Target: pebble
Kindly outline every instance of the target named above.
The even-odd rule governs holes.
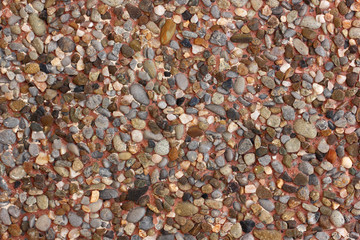
[[[45,232],[50,228],[51,224],[51,219],[46,215],[42,215],[36,220],[35,227],[40,231]]]
[[[142,207],[136,207],[138,208],[131,209],[128,214],[126,220],[131,223],[136,223],[140,221],[145,215],[146,211],[146,209]]]
[[[307,138],[313,139],[314,138],[317,136],[317,132],[316,127],[312,124],[305,121],[301,119],[296,119],[294,123],[294,130],[296,133],[301,135]]]
[[[187,78],[183,73],[179,73],[175,75],[175,79],[178,87],[182,90],[186,90],[188,87],[189,83]]]
[[[130,92],[134,98],[134,99],[140,103],[145,105],[149,105],[150,103],[150,101],[144,88],[139,84],[132,84],[130,88]]]
[[[160,36],[160,40],[161,44],[165,45],[169,43],[170,42],[172,38],[175,33],[176,29],[176,24],[173,20],[169,19],[167,19],[161,29]]]
[[[34,33],[38,36],[43,36],[45,35],[47,30],[46,25],[46,23],[41,19],[39,17],[36,13],[33,13],[29,15],[29,23]]]
[[[341,227],[345,224],[345,220],[343,215],[337,210],[333,210],[330,216],[330,220],[332,224],[336,227]]]
[[[166,140],[162,140],[157,143],[156,144],[154,149],[155,153],[159,154],[160,155],[167,155],[170,151],[170,146],[168,141]]]

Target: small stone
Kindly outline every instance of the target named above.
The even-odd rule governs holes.
[[[123,0],[101,0],[103,3],[111,7],[116,7],[123,3]]]
[[[333,210],[333,211],[330,216],[330,220],[332,224],[336,227],[341,227],[345,224],[345,220],[343,215],[337,210]]]
[[[227,38],[225,34],[221,32],[216,30],[216,31],[213,32],[211,36],[209,42],[210,40],[210,43],[220,46],[224,46],[226,44]]]
[[[142,85],[135,83],[133,84],[132,84],[130,88],[130,92],[133,96],[135,100],[142,104],[147,105],[151,104],[150,103],[150,101],[146,92]]]
[[[11,145],[15,143],[17,139],[15,134],[12,130],[8,129],[7,129],[0,131],[0,143],[6,145]]]
[[[243,231],[246,233],[250,233],[253,229],[255,226],[255,222],[252,220],[248,219],[246,220],[240,221],[241,226]]]
[[[75,48],[76,45],[75,44],[69,37],[63,37],[59,39],[57,43],[58,43],[59,48],[64,52],[73,52]]]
[[[356,39],[360,38],[360,28],[356,27],[352,27],[351,29],[350,27],[349,33],[349,37],[355,39]]]
[[[284,119],[289,121],[294,120],[295,120],[295,111],[292,107],[288,106],[284,106],[280,109],[282,109],[282,115]]]
[[[225,117],[226,116],[226,112],[224,108],[222,106],[213,104],[209,104],[205,106],[205,108],[222,117]]]
[[[280,240],[282,239],[282,235],[279,231],[273,230],[263,230],[255,229],[254,232],[254,236],[259,239],[264,240]]]
[[[104,200],[107,200],[111,199],[116,198],[120,195],[119,194],[115,189],[105,189],[100,191],[100,195],[99,197]]]
[[[168,154],[170,150],[170,146],[168,141],[164,139],[164,140],[159,141],[155,146],[154,150],[155,152],[156,153],[160,155],[166,155]]]
[[[305,121],[301,119],[296,119],[294,123],[294,130],[296,133],[301,135],[307,138],[309,138],[311,139],[316,137],[317,136],[317,132],[316,127],[312,124]]]
[[[35,74],[39,72],[40,70],[39,64],[37,63],[30,63],[26,64],[26,65],[24,69],[24,72],[28,74]]]
[[[343,188],[347,186],[350,182],[350,178],[349,176],[345,174],[341,174],[338,178],[333,181],[334,185],[339,188]]]
[[[128,11],[130,16],[132,19],[136,19],[140,18],[140,17],[142,14],[141,10],[137,7],[136,6],[129,3],[125,5],[126,10]]]
[[[300,141],[296,138],[291,138],[290,140],[285,143],[285,147],[288,153],[294,153],[299,151],[301,146],[301,145]]]
[[[11,224],[8,228],[8,232],[10,233],[12,237],[17,237],[21,236],[22,232],[22,231],[19,225],[15,224]]]
[[[143,63],[143,67],[146,72],[148,73],[151,78],[155,78],[157,74],[155,63],[151,60],[145,60]]]
[[[249,34],[236,33],[234,34],[230,37],[230,41],[236,43],[250,43],[252,40],[253,39],[251,35]],[[225,40],[226,42],[226,39]]]
[[[250,150],[253,146],[253,144],[250,139],[245,138],[247,139],[242,139],[239,144],[238,151],[239,154],[244,154]]]
[[[139,228],[146,231],[154,227],[153,218],[154,217],[148,216],[144,216],[142,220],[141,220],[139,224]]]
[[[41,215],[43,216],[40,216],[37,220],[35,224],[35,227],[39,230],[45,232],[50,228],[51,223],[51,219],[46,215]]]
[[[198,212],[198,208],[192,204],[188,202],[180,202],[176,205],[175,210],[175,212],[177,215],[186,217],[191,216],[197,213]]]
[[[270,199],[272,198],[272,194],[270,190],[265,187],[261,185],[257,188],[256,192],[257,196],[261,199]]]
[[[351,159],[348,157],[344,157],[343,156],[341,165],[346,168],[349,169],[351,168],[353,164]]]
[[[26,176],[26,173],[23,167],[21,166],[19,166],[15,168],[9,173],[9,177],[14,180],[20,180]]]
[[[41,36],[45,35],[46,31],[46,24],[43,20],[39,18],[37,14],[34,13],[29,16],[29,23],[33,31],[37,36]]]
[[[233,225],[232,226],[230,230],[230,234],[235,238],[240,238],[242,234],[242,225],[241,227],[240,223],[236,223]]]
[[[251,5],[255,11],[257,11],[262,7],[263,3],[263,1],[261,0],[250,0],[251,4]]]
[[[275,128],[280,126],[281,120],[279,116],[275,115],[271,115],[268,119],[267,121],[267,125],[271,127]]]
[[[170,42],[172,38],[175,33],[176,27],[176,25],[174,21],[170,19],[167,19],[161,29],[160,38],[160,40],[161,44],[165,45],[169,43]]]
[[[189,84],[187,77],[183,73],[179,73],[175,75],[175,79],[178,87],[182,90],[186,90]]]
[[[298,173],[295,177],[294,180],[294,184],[298,185],[299,186],[305,186],[307,185],[309,181],[309,177],[306,175],[302,173]]]
[[[146,211],[146,209],[142,207],[138,207],[130,210],[127,216],[126,220],[131,223],[136,223],[140,221],[145,215]]]
[[[271,78],[267,76],[263,76],[261,79],[261,81],[264,85],[265,86],[270,89],[274,89],[276,86],[274,79]]]
[[[293,44],[295,48],[300,54],[305,56],[309,54],[309,49],[307,45],[299,39],[295,38],[293,41]]]
[[[73,212],[69,212],[68,217],[69,222],[71,226],[76,227],[80,227],[82,225],[83,221],[81,217],[75,213]]]
[[[306,27],[312,29],[317,29],[321,27],[321,23],[316,21],[316,19],[312,16],[305,16],[301,22],[300,26],[302,27]]]

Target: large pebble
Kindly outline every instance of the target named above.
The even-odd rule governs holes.
[[[294,130],[296,133],[301,135],[307,138],[309,138],[311,139],[316,137],[317,136],[317,132],[316,128],[313,124],[309,123],[302,119],[296,119],[294,123]]]
[[[146,209],[142,207],[138,207],[130,210],[127,216],[126,220],[131,223],[136,223],[140,221],[145,215],[146,211]]]
[[[39,230],[44,232],[48,230],[50,227],[51,223],[51,219],[46,215],[43,215],[39,217],[36,222],[35,227]]]
[[[150,103],[150,101],[146,92],[143,86],[139,84],[135,83],[130,87],[130,92],[133,96],[135,100],[142,104],[147,105],[151,104]]]

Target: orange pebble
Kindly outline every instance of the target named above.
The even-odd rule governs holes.
[[[334,163],[335,162],[337,158],[336,151],[332,149],[330,149],[326,156],[326,159],[330,161],[332,163]]]

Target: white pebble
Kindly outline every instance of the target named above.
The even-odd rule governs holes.
[[[141,142],[143,140],[143,136],[142,131],[138,130],[134,130],[131,132],[132,140],[135,142]]]
[[[164,15],[165,11],[166,11],[164,7],[161,5],[159,5],[155,7],[154,10],[155,14],[159,15],[160,16]]]
[[[342,166],[349,169],[350,168],[352,167],[352,161],[349,157],[345,156],[347,157],[343,157],[342,160]]]

